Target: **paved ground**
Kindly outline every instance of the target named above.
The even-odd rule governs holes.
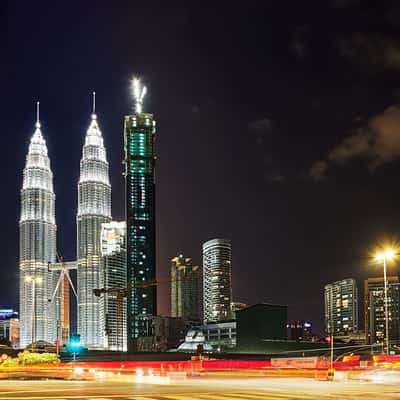
[[[35,399],[59,400],[66,399],[101,400],[123,399],[152,400],[213,400],[244,399],[251,400],[314,399],[375,399],[400,399],[400,382],[378,383],[356,381],[344,382],[323,382],[305,378],[231,377],[203,377],[172,381],[142,378],[142,382],[135,382],[133,377],[120,379],[115,378],[93,381],[66,381],[60,380],[34,381],[8,380],[0,381],[0,400],[7,399]]]

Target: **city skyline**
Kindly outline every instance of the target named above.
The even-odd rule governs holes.
[[[90,125],[87,132],[87,136],[90,132],[96,131],[100,132],[100,136],[101,136],[101,132],[97,124],[97,116],[94,111],[92,114],[91,121]],[[40,137],[38,136],[42,135],[40,130],[41,126],[41,125],[38,119],[36,125],[36,129],[34,134],[31,139],[31,144],[33,140],[34,142],[35,137],[39,137],[40,138],[35,141],[41,141]],[[55,276],[51,278],[51,282],[49,285],[49,293],[52,293],[53,289],[55,285],[55,281],[53,280],[57,280],[57,275],[53,275]],[[103,343],[104,339],[102,335],[98,335],[100,341],[99,344],[95,344],[94,346],[98,346],[101,347],[101,343]],[[100,321],[99,319],[100,323],[98,324],[99,330],[104,325],[105,327],[106,322],[104,321]],[[93,285],[93,287],[100,287],[105,286],[99,282],[101,282],[100,278],[97,283],[98,284]],[[369,279],[380,279],[379,276],[379,269],[376,277],[369,276]],[[359,328],[361,329],[365,329],[364,323],[360,323]],[[370,265],[373,258],[371,254],[371,260],[368,261],[369,266]],[[320,335],[323,331],[323,329],[319,328]],[[233,296],[232,295],[232,300],[238,300]],[[76,316],[74,311],[72,312],[73,316]],[[212,239],[209,241],[217,240],[219,239]],[[77,319],[76,317],[77,321],[76,321],[79,325],[78,318]],[[72,318],[71,322],[73,322],[74,318]],[[106,208],[109,208],[109,205],[107,205]],[[47,154],[47,149],[45,150],[46,154]],[[45,141],[43,140],[44,145],[45,145]],[[28,335],[32,336],[32,334],[31,333]],[[171,310],[171,308],[169,312],[170,314]],[[31,332],[31,327],[29,330]],[[84,176],[87,177],[87,174]],[[333,282],[336,283],[340,283],[338,282]],[[395,246],[397,246],[396,244],[395,242]],[[55,313],[58,311],[54,311]],[[24,328],[22,328],[23,332]],[[108,218],[111,218],[111,214],[110,217]],[[168,314],[168,311],[167,313],[164,314]],[[36,103],[39,104],[39,102]],[[101,261],[98,262],[101,263]],[[53,274],[55,274],[54,271]],[[94,91],[93,94],[94,96]],[[79,208],[78,211],[79,213]]]
[[[87,125],[88,93],[96,88],[105,142],[111,163],[110,177],[113,187],[113,218],[123,220],[124,184],[122,174],[122,116],[131,113],[129,82],[133,73],[138,73],[150,88],[145,107],[156,115],[161,134],[157,137],[157,210],[159,243],[157,265],[161,279],[168,276],[168,259],[179,253],[190,254],[196,264],[201,262],[201,243],[213,237],[229,237],[235,249],[233,280],[234,300],[252,304],[260,300],[289,305],[290,320],[306,319],[323,328],[322,292],[324,284],[352,276],[360,283],[368,276],[381,276],[380,268],[368,265],[367,256],[370,248],[387,237],[398,239],[400,190],[395,186],[398,166],[396,153],[373,159],[374,150],[340,160],[340,144],[355,133],[374,126],[374,132],[390,134],[391,120],[397,126],[397,64],[387,61],[396,30],[396,6],[382,1],[372,13],[368,6],[355,2],[337,0],[311,6],[288,3],[226,8],[218,4],[211,16],[194,5],[136,7],[126,2],[124,15],[99,3],[99,7],[52,5],[42,14],[33,5],[8,5],[5,10],[9,22],[2,26],[11,45],[5,48],[6,63],[1,66],[4,91],[1,107],[5,146],[11,149],[1,161],[7,193],[1,204],[6,211],[1,239],[7,251],[1,265],[5,276],[0,302],[17,307],[17,242],[18,199],[25,153],[31,132],[32,100],[40,99],[43,106],[43,127],[55,176],[56,209],[60,252],[68,260],[74,259],[76,184],[82,134]],[[162,286],[159,291],[159,307],[169,303],[167,290]],[[131,34],[131,20],[136,15],[140,38]],[[67,20],[77,20],[67,36],[61,27]],[[321,178],[327,165],[326,178],[316,181],[308,176],[313,165],[313,176]],[[284,18],[288,6],[297,19]],[[121,22],[117,30],[108,22],[116,18]],[[376,64],[371,64],[371,52],[378,55]],[[396,274],[400,267],[391,265],[389,273]],[[289,275],[279,288],[274,283]],[[154,21],[155,29],[150,29],[147,20]],[[367,32],[372,24],[376,37]],[[227,21],[223,29],[220,24],[221,18]],[[323,12],[315,19],[315,9]],[[50,58],[47,48],[55,49]]]

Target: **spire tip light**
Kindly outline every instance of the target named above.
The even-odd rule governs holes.
[[[136,113],[141,113],[142,111],[143,100],[146,93],[147,93],[147,89],[146,86],[142,86],[139,78],[134,77],[132,83],[132,87],[134,102],[135,102],[134,107]]]
[[[36,103],[36,122],[35,127],[39,129],[41,127],[40,120],[40,103],[38,100]]]
[[[96,93],[94,90],[92,93],[93,98],[92,115],[92,119],[96,119]]]

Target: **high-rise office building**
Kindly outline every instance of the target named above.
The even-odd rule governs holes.
[[[94,108],[91,118],[91,122],[86,134],[80,164],[80,174],[78,186],[77,238],[77,254],[78,332],[84,345],[90,347],[102,347],[104,343],[104,328],[102,323],[99,305],[100,299],[93,294],[93,289],[101,287],[101,274],[100,270],[101,258],[101,224],[111,220],[111,187],[109,179],[109,169],[102,134],[97,122],[97,118]]]
[[[14,349],[19,348],[19,322],[18,313],[12,309],[0,309],[0,340],[4,340],[9,342]]]
[[[135,109],[132,115],[125,116],[124,126],[126,196],[127,250],[127,279],[130,284],[137,282],[145,283],[154,281],[156,277],[155,215],[155,152],[154,148],[155,130],[155,123],[153,115],[142,111],[143,98],[146,92],[146,88],[142,87],[138,79],[133,80],[133,91],[135,102]],[[127,304],[127,318],[128,350],[133,351],[136,347],[138,337],[152,335],[152,316],[156,316],[156,286],[134,287],[128,291]]]
[[[178,318],[182,318],[189,321],[201,321],[201,301],[202,281],[201,269],[197,266],[192,266],[192,258],[186,258],[182,255],[180,255],[171,259],[171,271],[170,275],[171,279],[171,317]]]
[[[19,264],[20,280],[19,284],[20,320],[20,347],[25,347],[34,340],[54,341],[56,328],[55,303],[47,301],[52,297],[54,282],[54,273],[48,271],[48,262],[55,262],[56,253],[55,195],[53,188],[53,178],[45,140],[42,135],[38,109],[37,112],[36,129],[30,141],[25,167],[23,173],[23,181],[21,193],[21,211],[19,223]]]
[[[325,327],[326,333],[335,337],[346,337],[358,330],[358,293],[356,281],[353,279],[345,279],[343,280],[334,282],[325,286]]]
[[[101,240],[102,266],[102,287],[107,289],[112,288],[125,288],[127,275],[126,272],[126,248],[125,244],[126,230],[126,225],[125,221],[121,222],[111,221],[111,223],[102,223]],[[111,292],[100,297],[100,308],[102,316],[104,322],[105,336],[104,348],[111,350],[122,351],[127,351],[126,312],[126,298]]]
[[[232,319],[233,315],[231,308],[232,297],[231,278],[231,241],[224,239],[214,239],[208,241],[203,244],[203,317],[205,323],[211,322],[222,321]]]
[[[369,278],[365,280],[364,293],[365,331],[367,344],[379,343],[383,343],[386,337],[385,318],[385,307],[384,284],[383,278]],[[400,308],[400,303],[399,278],[396,276],[387,276],[388,288],[387,292],[388,302],[389,337],[390,342],[398,342],[400,338],[400,326],[399,322]]]

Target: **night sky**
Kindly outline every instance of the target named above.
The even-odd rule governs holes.
[[[92,90],[97,91],[97,114],[110,161],[114,219],[124,219],[123,144],[123,116],[133,111],[129,83],[134,74],[141,76],[148,88],[143,110],[154,113],[157,121],[157,266],[159,278],[167,278],[171,258],[180,253],[201,264],[201,243],[216,236],[232,239],[233,300],[251,304],[259,301],[289,305],[289,318],[312,320],[319,331],[323,326],[323,285],[350,276],[358,279],[360,290],[363,278],[381,275],[381,269],[369,263],[368,254],[375,245],[385,239],[398,240],[400,233],[400,2],[343,0],[309,1],[248,1],[244,2],[212,1],[31,1],[3,0],[0,4],[1,79],[0,100],[2,192],[0,206],[3,211],[0,231],[1,255],[0,305],[18,306],[18,239],[19,193],[29,140],[34,130],[35,101],[41,101],[42,130],[48,145],[55,182],[59,252],[67,259],[75,259],[77,188],[82,143],[90,120]],[[166,315],[169,309],[168,286],[160,286],[159,312]],[[398,272],[398,266],[390,266],[392,273]]]

